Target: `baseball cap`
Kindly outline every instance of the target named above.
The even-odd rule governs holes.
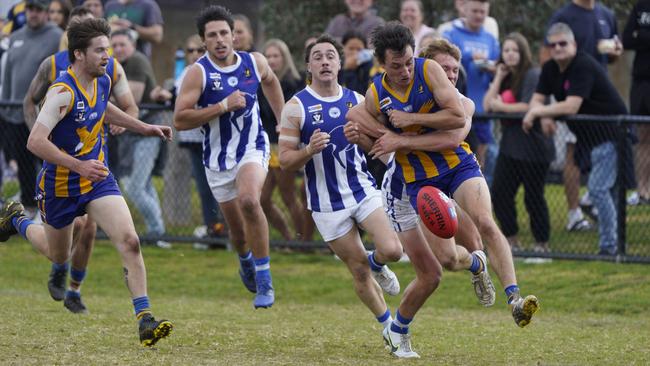
[[[26,0],[25,2],[25,6],[28,7],[33,7],[43,9],[47,9],[49,6],[50,0]]]

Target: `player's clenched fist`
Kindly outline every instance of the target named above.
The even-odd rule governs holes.
[[[108,170],[104,164],[98,160],[92,159],[90,160],[80,161],[76,170],[78,174],[92,182],[96,182],[100,181],[104,179],[108,176]]]
[[[225,100],[225,111],[230,112],[235,111],[244,108],[246,105],[246,101],[245,96],[240,90],[236,90],[228,96]]]
[[[316,154],[320,152],[325,149],[330,140],[330,135],[325,132],[321,132],[320,129],[316,129],[310,138],[310,141],[306,148],[307,152],[311,155]]]

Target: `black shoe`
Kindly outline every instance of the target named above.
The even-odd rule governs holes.
[[[149,347],[153,346],[161,339],[169,336],[173,328],[173,324],[167,320],[156,321],[154,317],[149,314],[145,314],[140,321],[139,328],[139,335],[142,346]]]
[[[56,271],[52,269],[49,275],[48,285],[48,289],[51,296],[55,301],[60,301],[64,300],[66,292],[65,287],[67,276],[67,270],[60,271]]]
[[[9,201],[4,204],[2,209],[0,212],[0,242],[4,242],[8,240],[11,236],[17,233],[17,231],[13,225],[12,220],[14,217],[22,215],[24,211],[24,207],[21,203]]]
[[[64,306],[71,312],[77,314],[87,314],[88,312],[87,308],[86,307],[83,303],[80,296],[79,297],[75,296],[66,296],[64,302]]]

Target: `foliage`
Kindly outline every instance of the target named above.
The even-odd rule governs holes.
[[[375,365],[395,363],[384,348],[378,324],[355,296],[348,271],[341,262],[328,255],[313,255],[272,253],[277,302],[270,310],[254,310],[251,303],[252,295],[243,288],[238,276],[236,253],[221,251],[195,251],[180,244],[170,251],[146,246],[143,250],[149,276],[149,293],[154,313],[171,319],[175,324],[175,331],[152,351],[139,347],[130,298],[122,278],[120,260],[113,247],[104,242],[96,246],[82,293],[91,313],[83,317],[68,313],[59,302],[52,301],[45,287],[50,264],[19,238],[0,245],[0,315],[0,364],[162,365],[318,365]],[[647,296],[650,290],[650,275],[647,266],[591,262],[557,261],[541,265],[517,263],[518,278],[524,292],[537,294],[543,306],[532,324],[523,330],[517,328],[507,310],[502,291],[498,290],[496,303],[491,309],[477,305],[468,272],[445,273],[440,287],[417,316],[412,327],[414,347],[423,358],[409,363],[415,365],[582,365],[645,364],[649,363]],[[401,263],[393,266],[404,288],[413,277],[411,265]],[[388,297],[392,311],[397,305],[400,297]]]
[[[344,1],[338,0],[306,1],[284,0],[268,0],[263,3],[260,15],[268,38],[280,38],[286,41],[297,60],[300,60],[305,40],[312,35],[324,31],[329,20],[334,16],[345,11]],[[542,41],[547,22],[553,12],[568,2],[567,0],[491,0],[491,14],[499,23],[501,36],[517,30],[526,36],[534,48],[538,48]],[[423,4],[425,8],[425,22],[432,26],[436,26],[455,17],[454,0],[424,0]],[[397,19],[399,15],[398,1],[392,0],[375,0],[375,5],[378,14],[387,20]],[[605,0],[601,2],[614,11],[620,21],[624,21],[635,3],[634,0]],[[302,61],[297,64],[302,65]]]

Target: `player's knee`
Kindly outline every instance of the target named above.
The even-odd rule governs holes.
[[[257,210],[261,206],[259,198],[252,194],[244,194],[239,197],[239,203],[241,208],[244,215],[249,215]]]
[[[453,271],[457,269],[459,262],[459,258],[458,254],[454,252],[455,253],[450,253],[445,255],[440,258],[439,259],[440,262],[443,268],[447,270]]]
[[[403,253],[403,249],[398,239],[396,237],[395,240],[390,240],[387,244],[383,245],[381,249],[377,249],[385,261],[390,262],[395,262],[401,259]]]
[[[422,280],[422,285],[428,293],[432,293],[439,285],[441,281],[442,277],[442,271],[435,268],[431,268],[431,269],[421,273],[417,278]]]
[[[499,235],[499,229],[491,215],[482,215],[477,218],[476,224],[481,236],[485,237],[492,238]]]
[[[73,224],[73,229],[74,231],[78,231],[82,230],[85,226],[87,221],[87,216],[82,216],[75,218]]]
[[[123,245],[124,251],[134,254],[136,254],[140,252],[140,240],[136,233],[125,234],[123,241]]]
[[[359,262],[349,266],[350,270],[354,283],[364,283],[371,280],[370,268],[367,262]]]

